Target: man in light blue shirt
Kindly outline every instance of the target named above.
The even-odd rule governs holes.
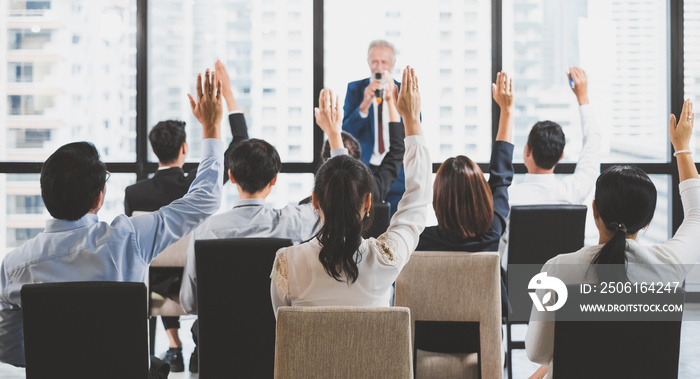
[[[77,142],[62,146],[47,159],[42,168],[41,177],[42,198],[53,219],[48,220],[44,231],[7,255],[0,266],[0,361],[17,366],[24,366],[23,330],[20,291],[24,284],[71,281],[145,281],[149,264],[164,248],[180,239],[219,208],[221,199],[224,147],[220,137],[220,123],[222,115],[221,90],[214,75],[206,71],[203,90],[201,74],[197,79],[197,102],[188,94],[193,113],[203,126],[203,155],[196,178],[185,196],[150,214],[131,217],[120,215],[110,223],[98,221],[97,213],[104,203],[106,181],[109,175],[94,146],[86,142]]]

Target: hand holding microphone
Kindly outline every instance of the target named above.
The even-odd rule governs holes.
[[[376,89],[375,92],[375,96],[377,104],[381,104],[383,100],[385,83],[383,76],[381,72],[378,72],[374,73],[374,79],[380,81],[380,89]]]

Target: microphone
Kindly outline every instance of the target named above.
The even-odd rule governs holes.
[[[383,100],[384,93],[384,89],[377,89],[379,90],[375,90],[375,95],[377,104],[381,104]],[[383,78],[381,73],[377,71],[374,75],[374,78],[383,82]]]

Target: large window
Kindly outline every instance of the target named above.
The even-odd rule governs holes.
[[[68,142],[87,140],[95,144],[103,160],[110,162],[135,162],[136,112],[136,0],[83,0],[39,1],[10,0],[0,3],[0,36],[7,36],[0,43],[0,98],[0,162],[42,162],[58,147]],[[38,173],[0,174],[0,188],[2,192],[0,207],[0,255],[42,231],[48,216],[41,199]],[[123,189],[135,180],[135,174],[114,174],[108,184],[108,197],[100,216],[106,219],[123,211]]]
[[[400,80],[401,69],[409,63],[418,70],[423,98],[422,116],[434,163],[462,153],[486,166],[497,121],[493,119],[490,85],[496,71],[502,68],[513,75],[516,86],[516,170],[523,173],[522,151],[529,128],[538,120],[550,119],[561,123],[567,135],[566,155],[557,172],[571,173],[581,151],[578,109],[565,74],[569,66],[581,66],[589,73],[591,102],[603,135],[603,163],[635,163],[651,174],[659,191],[659,206],[654,221],[643,237],[653,243],[667,238],[680,215],[665,125],[671,108],[678,113],[678,88],[670,86],[678,68],[671,65],[675,10],[683,4],[685,21],[684,72],[686,96],[696,100],[700,78],[700,52],[695,43],[700,34],[700,0],[670,1],[621,0],[606,2],[587,0],[440,0],[435,2],[284,0],[60,0],[47,1],[9,0],[0,3],[0,188],[0,247],[15,245],[37,233],[49,216],[42,206],[38,184],[39,163],[59,146],[73,140],[92,140],[113,173],[101,219],[108,219],[122,211],[123,187],[155,170],[155,158],[147,147],[146,134],[160,119],[186,120],[191,164],[201,159],[201,127],[191,115],[186,93],[194,93],[194,77],[220,58],[229,70],[234,94],[247,119],[251,137],[265,138],[276,146],[286,166],[269,200],[276,206],[294,203],[307,196],[313,184],[314,137],[313,102],[319,88],[331,87],[343,102],[348,82],[368,77],[367,46],[372,39],[386,39],[397,47],[397,62],[391,75]],[[225,209],[238,198],[232,185],[225,188]],[[139,39],[139,17],[147,21],[146,40]],[[145,84],[137,99],[137,63]],[[225,140],[231,139],[226,116],[223,121]],[[144,4],[148,12],[138,12]]]
[[[589,82],[589,96],[603,135],[602,157],[604,162],[668,162],[668,145],[659,141],[668,141],[666,125],[669,112],[667,5],[665,1],[613,1],[573,0],[567,1],[545,0],[503,0],[503,67],[513,73],[516,89],[516,151],[522,152],[530,127],[539,120],[553,120],[562,126],[567,137],[567,147],[564,162],[576,162],[581,146],[581,133],[577,101],[571,90],[567,74],[570,66],[578,66],[587,71]],[[522,162],[522,154],[516,154],[517,159]]]
[[[149,70],[149,129],[159,121],[166,119],[179,119],[187,122],[188,140],[192,148],[188,161],[197,162],[201,155],[201,127],[191,113],[186,93],[194,94],[195,75],[208,68],[214,69],[214,63],[218,58],[224,63],[231,78],[233,93],[247,120],[251,137],[265,139],[276,147],[284,162],[311,162],[313,158],[313,46],[312,0],[223,0],[182,1],[150,0],[149,5],[149,48],[148,52]],[[227,117],[223,118],[224,137],[227,141],[231,138]]]

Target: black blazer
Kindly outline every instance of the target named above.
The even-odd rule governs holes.
[[[190,186],[196,175],[196,169],[186,174],[181,167],[173,167],[166,169],[158,170],[152,178],[140,181],[126,188],[124,200],[125,214],[132,217],[133,211],[155,211],[164,206],[169,204],[173,201],[182,197],[188,192]]]
[[[191,184],[196,176],[197,169],[185,173],[182,168],[175,167],[167,169],[158,170],[152,178],[140,181],[126,188],[124,202],[126,216],[132,216],[133,211],[155,211],[171,202],[184,196],[188,191]],[[225,153],[224,160],[224,184],[228,179],[228,155],[233,148],[242,141],[249,140],[245,118],[242,113],[229,114],[229,122],[233,138]]]

